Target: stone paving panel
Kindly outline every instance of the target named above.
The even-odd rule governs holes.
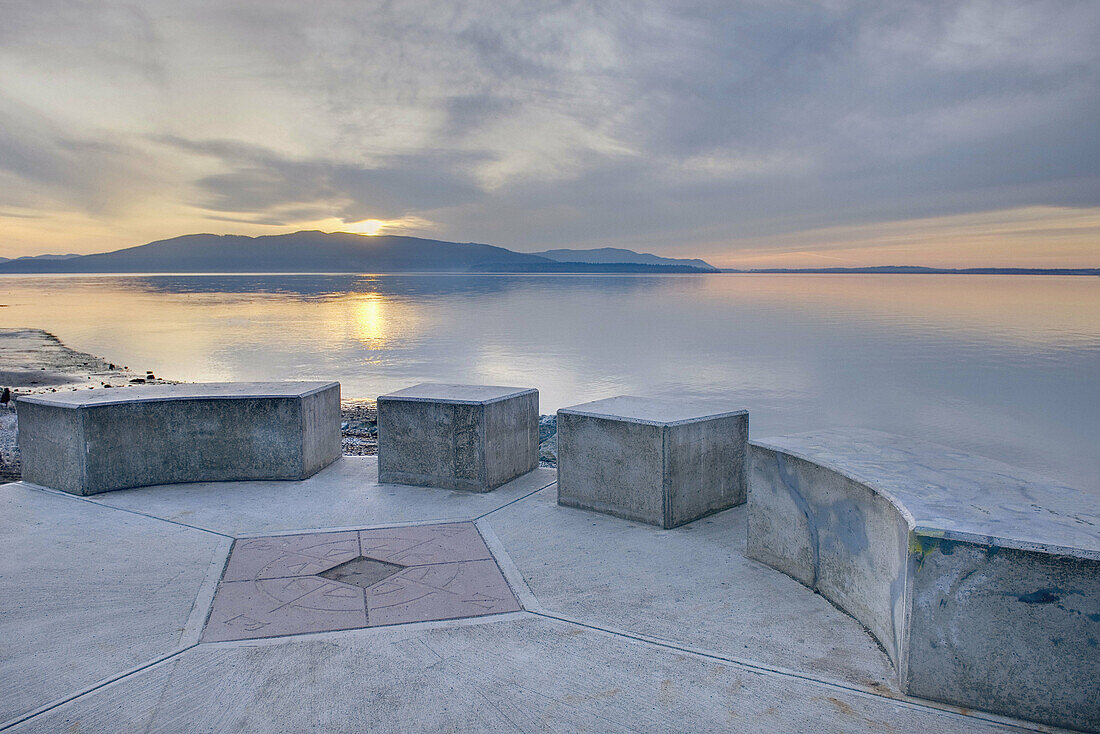
[[[486,560],[418,566],[409,568],[367,589],[368,618],[370,626],[377,626],[412,622],[458,618],[517,611],[521,608],[493,560]]]
[[[459,561],[487,560],[491,558],[491,554],[474,525],[470,523],[454,523],[450,524],[416,526],[360,531],[359,535],[362,554],[367,557],[408,566]]]
[[[363,592],[360,588],[313,576],[274,579],[263,579],[222,583],[216,594],[213,609],[203,638],[205,642],[266,637],[364,627],[367,623]]]
[[[316,575],[361,555],[356,531],[335,533],[297,535],[244,539],[237,541],[222,581],[238,581]]]
[[[358,531],[333,532],[241,539],[234,547],[215,598],[203,638],[206,642],[257,638],[477,616],[517,611],[521,608],[474,524],[465,522]]]

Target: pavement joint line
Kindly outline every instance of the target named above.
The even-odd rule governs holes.
[[[492,612],[470,616],[457,617],[441,620],[429,620],[414,622],[391,622],[360,628],[353,628],[342,632],[348,632],[373,629],[378,630],[411,627],[415,625],[421,626],[425,629],[451,629],[478,624],[501,623],[516,620],[529,613],[522,609],[510,611]],[[306,634],[324,634],[322,633],[302,633]],[[343,631],[337,629],[335,633]],[[436,625],[431,627],[425,625]]]
[[[508,502],[478,516],[472,519],[475,523],[493,513],[503,509],[528,498],[558,483],[556,479],[555,480],[524,495]]]
[[[261,581],[287,581],[320,577],[325,578],[330,582],[356,588],[362,588],[348,582],[323,577],[322,574],[361,558],[382,563],[399,566],[403,569],[425,568],[431,566],[441,566],[472,563],[477,563],[494,560],[493,558],[480,558],[452,561],[440,561],[424,563],[407,564],[395,561],[389,561],[361,554],[357,557],[337,564],[320,572],[297,575],[274,576],[259,578],[238,579],[223,582],[227,584],[249,583]],[[400,571],[396,571],[391,575],[396,575]]]
[[[286,641],[306,638],[342,636],[347,634],[399,629],[414,633],[435,629],[446,629],[485,624],[503,623],[532,616],[529,612],[521,610],[495,614],[439,620],[434,620],[338,630],[329,630],[251,639],[219,641],[204,643],[194,642],[97,682],[75,692],[17,716],[5,722],[0,722],[0,732],[9,729],[108,686],[155,667],[197,647],[239,647],[275,645]]]
[[[199,643],[202,635],[212,611],[214,597],[224,575],[235,542],[230,539],[221,539],[194,601],[186,622],[181,637],[181,643],[193,645]]]
[[[480,533],[508,583],[520,601],[523,611],[477,617],[417,622],[349,630],[336,630],[247,640],[201,643],[207,645],[275,643],[290,637],[345,634],[359,631],[395,628],[425,629],[461,626],[462,622],[490,623],[507,621],[526,614],[584,628],[592,631],[731,665],[761,674],[792,678],[865,697],[889,701],[913,710],[937,712],[1015,728],[1026,731],[1048,732],[1052,729],[1035,723],[979,711],[962,712],[953,707],[934,702],[882,694],[847,683],[814,677],[810,674],[694,648],[640,633],[605,627],[547,611],[538,601],[487,520],[491,514],[531,497],[556,484],[552,481],[475,517],[453,520],[418,520],[372,526],[248,533],[235,536],[127,508],[113,506],[92,497],[80,496],[27,482],[19,481],[23,487],[46,494],[56,495],[214,535],[222,539],[204,577],[181,636],[182,647],[125,671],[101,680],[64,697],[0,723],[0,731],[4,731],[58,707],[167,661],[197,646],[209,612],[214,592],[228,562],[229,552],[235,539],[299,535],[303,534],[407,527],[434,524],[472,522]],[[188,638],[195,634],[195,616],[201,616],[196,641],[188,642]],[[200,609],[206,591],[210,591],[205,610]]]
[[[536,596],[530,588],[520,570],[512,560],[505,547],[493,530],[488,520],[478,519],[474,524],[494,559],[503,576],[523,609],[534,612],[540,612],[545,611]]]
[[[916,700],[909,697],[896,697],[874,692],[847,683],[819,678],[801,672],[725,656],[717,653],[698,649],[638,633],[602,627],[572,618],[547,612],[528,609],[529,614],[585,628],[593,631],[736,666],[758,673],[796,679],[866,697],[887,701],[916,710],[941,712],[947,715],[979,720],[1024,731],[1042,732],[1063,731],[1058,728],[981,711],[962,712],[953,707],[928,700]]]
[[[223,648],[268,646],[303,640],[336,638],[364,634],[377,634],[385,631],[417,633],[437,629],[455,629],[470,626],[505,623],[533,617],[531,613],[524,610],[438,620],[386,624],[334,630],[310,631],[263,637],[228,640],[219,640],[199,643],[201,647]]]
[[[473,522],[477,519],[466,516],[461,518],[422,519],[370,525],[343,526],[335,527],[264,531],[240,533],[233,537],[239,540],[244,540],[262,538],[345,532],[393,529],[429,525],[467,523]]]
[[[81,501],[103,508],[127,513],[143,517],[218,536],[232,540],[234,536],[224,533],[196,526],[147,513],[131,509],[114,506],[87,496],[76,495],[47,487],[21,481],[20,484],[27,488],[44,493]]]
[[[816,678],[806,674],[742,660],[688,647],[637,633],[604,628],[560,615],[527,609],[514,612],[446,620],[436,620],[342,630],[331,630],[253,639],[192,643],[86,687],[0,724],[0,731],[4,731],[89,694],[159,665],[197,647],[240,647],[277,645],[289,640],[332,637],[366,633],[371,634],[386,630],[406,630],[413,633],[435,629],[446,629],[473,625],[501,623],[532,617],[538,617],[588,629],[592,631],[731,665],[761,674],[792,678],[865,697],[888,701],[910,709],[934,711],[947,715],[980,720],[1025,731],[1050,732],[1058,729],[982,712],[963,713],[948,707],[942,707],[933,702],[917,701],[875,693],[848,684]]]
[[[4,731],[103,688],[168,661],[198,646],[197,642],[152,659],[135,667],[101,680],[62,698],[55,700],[0,724],[0,731]]]
[[[366,526],[311,529],[302,528],[285,531],[263,531],[232,534],[193,525],[128,508],[114,506],[90,496],[76,495],[66,492],[20,480],[11,484],[19,484],[27,488],[44,493],[82,501],[101,507],[128,513],[215,535],[233,540],[238,538],[271,537],[282,535],[295,535],[313,533],[353,530],[383,529],[389,527],[402,527],[429,524],[442,524],[456,522],[475,522],[495,512],[540,492],[557,483],[556,479],[547,484],[474,517],[467,516],[460,519],[443,519],[404,521],[396,523],[387,523],[376,526]]]

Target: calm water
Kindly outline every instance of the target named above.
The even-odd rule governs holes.
[[[732,396],[749,411],[752,436],[844,425],[866,426],[931,439],[1039,471],[1082,488],[1100,489],[1100,279],[1083,277],[806,275],[626,276],[237,275],[227,276],[0,277],[0,318],[4,325],[46,328],[71,347],[162,376],[188,380],[337,379],[346,397],[369,397],[424,380],[534,386],[540,389],[542,411],[616,394]]]

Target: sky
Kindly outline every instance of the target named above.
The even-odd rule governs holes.
[[[871,265],[1100,267],[1100,2],[1067,1],[743,2],[365,1],[0,0],[0,256],[102,252],[193,232],[259,235],[314,229],[484,242],[523,251],[565,247],[622,247],[669,256],[702,257],[720,267],[802,267]]]

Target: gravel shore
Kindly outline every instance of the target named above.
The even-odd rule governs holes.
[[[343,455],[377,455],[377,413],[375,401],[361,400],[341,400],[341,426]]]
[[[20,328],[16,329],[0,329],[0,482],[15,481],[21,477],[16,437],[17,425],[14,398],[21,395],[84,389],[121,389],[144,384],[170,384],[178,381],[164,379],[149,372],[136,371],[90,354],[75,351],[65,346],[53,334],[39,329]],[[345,455],[377,455],[377,412],[374,400],[348,399],[341,402],[342,449]],[[540,466],[556,465],[556,416],[540,416]]]

